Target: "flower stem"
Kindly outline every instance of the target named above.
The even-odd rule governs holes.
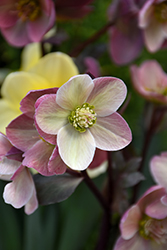
[[[109,209],[109,207],[106,201],[103,197],[99,190],[97,188],[94,183],[90,178],[87,173],[85,169],[84,171],[81,172],[83,177],[84,177],[84,180],[87,185],[96,197],[101,205],[103,207],[104,211],[108,211]]]
[[[75,57],[79,55],[88,45],[94,42],[104,34],[109,28],[115,24],[115,19],[111,21],[110,21],[103,27],[98,31],[91,37],[86,40],[86,41],[82,43],[77,47],[73,50],[71,51],[70,55],[71,57]]]

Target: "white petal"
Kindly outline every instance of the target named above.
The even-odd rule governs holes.
[[[72,169],[75,170],[83,170],[87,168],[93,159],[93,158],[95,151],[95,144],[94,139],[89,130],[83,133],[76,131],[74,127],[70,124],[68,124],[59,130],[57,137],[57,141],[59,150],[59,153],[62,159],[66,164],[68,166]]]
[[[111,115],[106,117],[97,117],[97,121],[96,122],[90,129],[91,132],[94,137],[96,145],[96,147],[105,150],[113,151],[122,149],[130,143],[132,139],[131,131],[128,125],[124,119],[117,113],[116,112]]]
[[[89,76],[85,74],[86,75],[78,75],[73,77],[60,88],[58,89],[57,94],[56,100],[59,105],[63,108],[65,109],[72,110],[76,108],[76,106],[81,105],[86,101],[94,86],[94,84],[92,80]]]

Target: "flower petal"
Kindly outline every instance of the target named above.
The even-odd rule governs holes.
[[[123,239],[128,240],[132,238],[135,235],[139,228],[139,221],[141,220],[142,216],[141,212],[138,205],[134,205],[125,213],[121,220],[120,228],[121,230],[121,234],[123,238]]]
[[[0,99],[0,122],[1,120],[0,125],[0,132],[4,133],[5,135],[6,131],[6,128],[9,123],[15,118],[21,114],[21,112],[18,108],[18,111],[17,109],[13,109],[10,102],[8,100]]]
[[[2,86],[2,97],[6,98],[11,104],[11,105],[15,107],[15,109],[19,109],[20,105],[20,102],[25,95],[26,95],[28,91],[33,90],[39,89],[48,88],[49,84],[46,80],[41,77],[37,75],[32,73],[22,72],[14,72],[16,73],[12,73],[7,76]]]
[[[23,114],[22,114],[10,123],[6,129],[7,135],[9,139],[15,147],[19,148],[20,150],[25,151],[32,147],[40,138],[40,137],[34,126],[34,120],[30,118]]]
[[[160,185],[166,188],[164,189],[167,189],[167,177],[166,179],[167,173],[167,157],[163,156],[154,156],[151,161],[150,164],[150,169],[155,181]]]
[[[57,90],[57,88],[51,88],[47,89],[41,90],[36,90],[28,92],[26,96],[24,97],[20,103],[21,107],[20,106],[20,110],[28,116],[32,118],[34,117],[35,109],[35,104],[37,100],[38,99],[43,96],[47,94],[56,94]]]
[[[128,125],[124,119],[117,113],[116,112],[111,115],[106,117],[97,117],[97,121],[96,122],[90,129],[90,131],[94,137],[96,145],[96,147],[105,150],[113,151],[122,149],[130,143],[132,139],[131,131]]]
[[[115,245],[114,250],[142,250],[140,249],[145,250],[153,250],[151,243],[143,238],[138,234],[137,234],[129,240],[125,240],[121,237],[118,239]]]
[[[40,174],[47,176],[53,175],[53,173],[50,173],[48,169],[48,162],[54,148],[54,146],[49,144],[41,139],[42,140],[40,140],[34,144],[34,146],[24,153],[24,157],[25,157],[22,163],[25,166],[36,169]]]
[[[101,77],[99,78],[93,79],[94,87],[92,91],[87,100],[87,102],[95,107],[94,110],[97,114],[99,116],[104,116],[109,115],[116,111],[120,106],[125,99],[127,92],[126,86],[125,85],[122,80],[112,77]]]
[[[167,206],[163,204],[162,203],[160,199],[159,199],[155,201],[146,207],[145,212],[146,214],[152,218],[158,219],[159,220],[163,219],[167,217]]]
[[[58,89],[57,94],[56,100],[59,105],[63,108],[71,111],[77,107],[75,106],[81,105],[86,101],[92,90],[94,86],[94,84],[92,80],[89,76],[90,75],[83,74],[85,75],[78,75],[73,77],[67,82]]]
[[[81,171],[87,168],[93,159],[93,158],[95,151],[95,144],[94,139],[89,130],[83,133],[77,132],[74,128],[70,123],[59,130],[57,137],[58,149],[59,147],[59,153],[62,159],[66,164],[68,166],[72,169]]]
[[[36,122],[40,129],[49,134],[57,134],[58,130],[63,126],[68,123],[68,116],[70,115],[70,111],[63,109],[57,104],[56,100],[57,96],[53,94],[48,96],[47,97],[46,99],[42,101],[36,110],[35,116]]]
[[[21,63],[21,70],[26,71],[27,71],[35,65],[39,60],[42,56],[42,52],[40,47],[40,43],[33,43],[29,44],[25,47],[24,48],[21,55],[22,56]]]
[[[30,199],[25,206],[25,213],[28,214],[28,215],[33,213],[38,207],[38,202],[36,194],[35,186],[33,182],[34,187],[33,192],[33,193]]]
[[[63,53],[59,52],[54,52],[56,53],[52,53],[48,54],[39,60],[39,61],[34,67],[30,69],[30,72],[36,73],[37,74],[48,80],[49,84],[48,88],[49,87],[59,87],[66,82],[73,76],[77,74],[78,74],[78,70],[73,61],[69,56]]]
[[[58,152],[58,147],[55,147],[55,148],[49,160],[48,166],[49,172],[54,173],[58,175],[59,174],[64,174],[67,168],[66,164],[63,162]]]
[[[31,197],[33,193],[33,181],[28,169],[24,168],[16,175],[16,176],[12,182],[6,185],[4,190],[3,197],[6,203],[10,204],[14,207],[16,208],[20,208],[26,204],[29,200]]]

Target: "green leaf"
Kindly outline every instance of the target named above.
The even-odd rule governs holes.
[[[62,175],[56,175],[47,177],[39,174],[35,175],[34,178],[35,183],[36,187],[38,200],[40,205],[46,205],[55,203],[60,202],[67,199],[75,190],[78,185],[79,185],[83,178],[70,175],[66,173]]]

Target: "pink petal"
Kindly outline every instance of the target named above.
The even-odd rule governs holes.
[[[138,206],[136,205],[134,205],[125,213],[121,220],[120,226],[122,238],[126,240],[128,240],[132,238],[136,233],[139,229],[139,221],[141,220],[142,216],[142,215]]]
[[[38,207],[38,202],[36,194],[35,185],[34,186],[33,193],[30,199],[25,206],[25,213],[28,214],[28,215],[33,213]]]
[[[119,114],[115,112],[112,115],[104,117],[97,117],[97,121],[96,122],[90,129],[90,131],[94,138],[95,139],[96,147],[103,150],[107,150],[112,151],[119,150],[123,148],[129,144],[131,142],[132,138],[131,130],[126,122]]]
[[[71,110],[75,109],[78,105],[81,105],[86,102],[86,101],[92,90],[94,86],[94,84],[92,80],[89,76],[85,74],[86,75],[78,75],[71,78],[70,79],[69,81],[64,84],[58,89],[57,94],[56,100],[58,105],[65,109],[73,111]]]
[[[40,129],[49,134],[57,134],[58,130],[63,126],[68,123],[68,116],[70,115],[70,111],[64,109],[59,106],[56,101],[56,95],[50,95],[44,100],[42,102],[38,107],[36,110],[36,112],[35,116],[36,122]]]
[[[6,155],[6,154],[12,147],[11,143],[9,141],[5,135],[1,133],[0,134],[0,157]]]
[[[148,26],[153,15],[154,15],[153,10],[154,12],[154,5],[153,7],[154,0],[150,0],[146,1],[146,2],[142,8],[139,13],[139,27],[144,28]]]
[[[151,247],[151,242],[147,240],[146,240],[143,238],[138,234],[137,234],[129,240],[125,240],[121,237],[118,239],[114,247],[114,250],[153,250],[152,245]]]
[[[55,19],[55,11],[53,2],[51,0],[52,6],[51,11],[50,13],[46,13],[43,11],[42,15],[38,18],[32,22],[30,22],[27,24],[27,28],[28,34],[29,37],[32,42],[39,42],[43,37],[46,32],[53,26]]]
[[[6,185],[4,191],[3,197],[6,203],[10,204],[14,207],[16,208],[20,208],[26,204],[30,199],[33,193],[33,181],[28,169],[24,168],[23,168],[21,172],[14,178],[13,182]]]
[[[38,98],[44,95],[49,94],[56,94],[58,88],[48,88],[50,89],[38,90],[33,90],[27,93],[27,94],[22,100],[20,103],[21,107],[20,106],[20,110],[28,116],[32,118],[34,117],[35,110],[34,106],[35,108],[35,103]]]
[[[6,28],[12,26],[14,26],[18,18],[17,11],[13,8],[15,7],[15,3],[14,3],[15,1],[14,0],[12,4],[12,1],[9,1],[7,4],[7,1],[4,3],[3,4],[1,0],[0,7],[0,27],[2,28]]]
[[[93,80],[94,86],[94,87],[90,95],[87,100],[87,102],[95,107],[94,110],[97,114],[99,116],[104,116],[109,115],[116,111],[120,106],[126,97],[127,91],[125,84],[120,79],[112,77],[101,77]]]
[[[152,218],[158,219],[160,220],[165,218],[166,216],[167,218],[167,206],[163,205],[160,199],[158,200],[157,200],[152,203],[146,207],[145,212],[146,214]]]
[[[6,129],[6,132],[9,139],[12,143],[12,144],[18,148],[23,151],[25,151],[33,146],[40,138],[40,137],[34,126],[34,120],[30,118],[23,114],[22,114],[11,122]]]
[[[166,179],[167,173],[167,157],[163,156],[154,156],[151,160],[150,165],[150,169],[153,176],[156,182],[160,185],[166,188],[164,189],[167,189],[167,177]]]
[[[17,46],[15,47],[20,47],[25,45],[31,42],[30,41],[30,40],[27,33],[27,28],[25,24],[20,20],[18,20],[16,24],[14,26],[7,28],[2,28],[1,31],[4,36],[8,42],[12,45]]]
[[[20,167],[21,163],[21,162],[15,160],[9,159],[6,157],[4,157],[0,162],[0,175],[11,175],[12,173],[12,176],[19,167]]]
[[[57,136],[57,142],[60,156],[67,166],[74,170],[78,170],[80,171],[86,169],[89,165],[93,159],[95,151],[95,144],[94,139],[89,130],[83,133],[77,132],[71,124],[68,124],[60,129]]]
[[[49,144],[41,139],[41,140],[38,141],[34,146],[24,153],[24,157],[25,157],[22,163],[25,166],[36,169],[40,174],[47,176],[53,175],[53,173],[50,173],[48,169],[48,162],[54,148],[54,146]]]
[[[65,173],[65,172],[67,168],[66,164],[64,163],[60,157],[59,153],[58,152],[58,147],[55,147],[55,148],[49,160],[48,166],[49,172],[57,174],[61,174]]]

